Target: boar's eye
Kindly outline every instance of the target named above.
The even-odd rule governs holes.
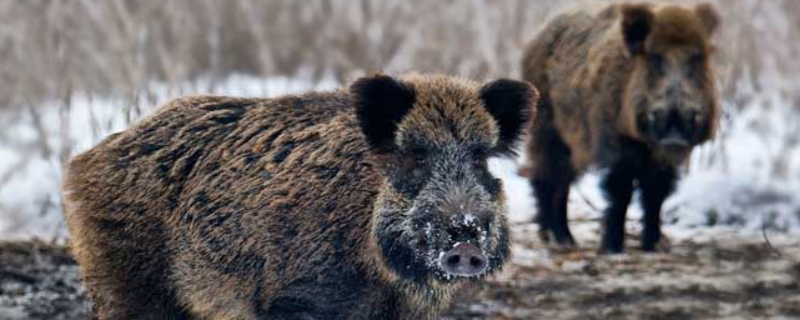
[[[664,75],[665,66],[666,62],[664,56],[660,54],[655,53],[648,56],[648,63],[650,68],[654,74],[659,75]]]
[[[410,172],[413,178],[420,179],[424,178],[426,175],[428,170],[430,159],[429,153],[426,149],[422,148],[415,148],[412,149],[408,158],[409,160],[406,165],[406,169]]]
[[[706,60],[706,55],[700,53],[691,55],[687,61],[686,70],[686,74],[689,76],[693,76],[701,74],[700,71],[701,71]]]
[[[427,150],[420,148],[416,148],[411,151],[411,155],[416,165],[425,165],[429,160],[429,154]]]
[[[706,57],[704,54],[700,53],[696,54],[694,54],[690,56],[688,61],[690,66],[695,67],[702,65],[705,61]]]
[[[489,149],[481,147],[478,147],[473,149],[472,153],[471,153],[473,164],[477,169],[482,169],[487,167],[488,158],[492,155]]]
[[[695,125],[699,126],[703,124],[705,122],[705,118],[703,114],[698,112],[697,111],[694,115],[694,119]]]
[[[392,182],[397,190],[409,197],[414,197],[420,191],[431,171],[431,159],[428,153],[423,150],[411,149],[403,153],[400,157],[399,167],[393,176]]]

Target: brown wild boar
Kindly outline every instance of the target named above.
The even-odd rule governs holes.
[[[711,5],[701,4],[692,7],[657,3],[615,4],[595,10],[577,10],[556,16],[526,49],[522,63],[524,78],[541,90],[538,118],[534,123],[528,147],[529,166],[521,171],[530,178],[537,201],[540,236],[547,242],[552,236],[559,245],[571,246],[575,244],[567,223],[567,202],[571,183],[593,164],[604,173],[602,187],[610,204],[605,210],[605,228],[601,246],[601,252],[614,253],[623,252],[625,215],[635,189],[641,190],[641,203],[644,210],[642,246],[645,251],[654,251],[660,239],[660,214],[662,203],[674,189],[678,176],[677,168],[686,161],[693,147],[713,138],[719,115],[711,58],[713,47],[710,39],[718,23],[718,16]]]
[[[538,94],[528,83],[501,79],[481,86],[465,79],[419,75],[400,78],[378,75],[357,80],[348,90],[300,94],[271,99],[249,99],[205,96],[176,99],[127,130],[111,136],[70,162],[65,180],[66,216],[72,237],[71,242],[99,319],[406,319],[433,319],[449,305],[453,292],[499,270],[509,256],[509,237],[502,183],[487,171],[487,158],[513,153],[513,147],[531,116]]]

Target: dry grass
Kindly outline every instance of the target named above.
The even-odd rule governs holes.
[[[0,52],[4,58],[0,65],[0,79],[9,84],[0,89],[0,99],[3,106],[14,106],[47,98],[59,98],[77,89],[99,93],[132,94],[155,80],[173,84],[203,76],[219,79],[233,73],[261,75],[295,75],[303,71],[317,79],[327,74],[341,80],[366,72],[382,70],[414,70],[437,71],[478,77],[494,74],[506,74],[514,70],[520,45],[527,35],[522,30],[532,30],[554,1],[541,1],[546,7],[523,0],[508,0],[489,4],[479,1],[356,1],[330,0],[299,1],[283,0],[197,0],[156,1],[38,0],[1,0],[0,5]]]
[[[170,84],[188,81],[201,76],[219,79],[233,73],[294,76],[301,72],[318,79],[328,74],[342,81],[362,73],[383,70],[400,72],[414,70],[443,72],[478,78],[516,75],[520,48],[541,26],[546,16],[559,6],[569,5],[577,1],[527,0],[472,1],[376,0],[321,0],[303,1],[281,0],[176,0],[172,1],[78,0],[0,0],[0,78],[5,85],[0,90],[0,107],[11,107],[37,103],[44,98],[63,98],[75,90],[132,95],[155,80]],[[793,91],[800,69],[794,60],[800,51],[800,5],[794,0],[716,0],[723,14],[725,26],[719,38],[726,97],[737,99],[736,81],[746,80],[757,89],[777,85],[762,78],[777,76]]]

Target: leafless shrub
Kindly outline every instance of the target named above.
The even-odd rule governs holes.
[[[134,94],[155,80],[173,84],[203,76],[219,79],[234,72],[261,75],[295,75],[303,69],[318,79],[328,73],[343,81],[359,73],[382,70],[399,71],[415,70],[444,72],[479,78],[516,75],[520,48],[538,29],[554,9],[575,2],[547,0],[453,1],[396,0],[392,1],[358,0],[322,0],[302,1],[280,0],[177,0],[173,1],[75,0],[0,0],[0,51],[5,59],[0,64],[0,78],[10,85],[0,89],[0,97],[6,106],[19,105],[19,100],[61,97],[68,90],[87,90],[101,93]],[[716,0],[724,17],[724,27],[720,35],[726,97],[736,98],[736,84],[744,79],[758,88],[777,85],[765,82],[763,73],[775,73],[790,83],[797,83],[800,66],[794,59],[799,51],[800,6],[797,1]]]

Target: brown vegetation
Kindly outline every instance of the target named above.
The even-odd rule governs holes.
[[[318,79],[328,73],[341,80],[351,80],[355,75],[378,70],[394,71],[423,70],[481,78],[516,75],[522,46],[540,30],[550,14],[561,7],[574,5],[575,1],[533,0],[509,0],[485,2],[436,1],[348,1],[326,0],[300,2],[287,0],[197,1],[95,1],[1,0],[0,5],[0,50],[3,54],[0,77],[6,85],[0,88],[2,107],[21,106],[47,98],[62,98],[72,90],[136,95],[155,79],[171,85],[205,75],[215,80],[235,72],[259,75],[295,75],[302,70]],[[790,84],[800,72],[794,62],[796,37],[800,19],[795,1],[719,0],[722,18],[730,22],[720,36],[725,87],[731,96],[736,93],[734,82],[752,80],[757,87],[767,85],[758,79],[775,71]],[[763,23],[743,23],[757,20]]]

